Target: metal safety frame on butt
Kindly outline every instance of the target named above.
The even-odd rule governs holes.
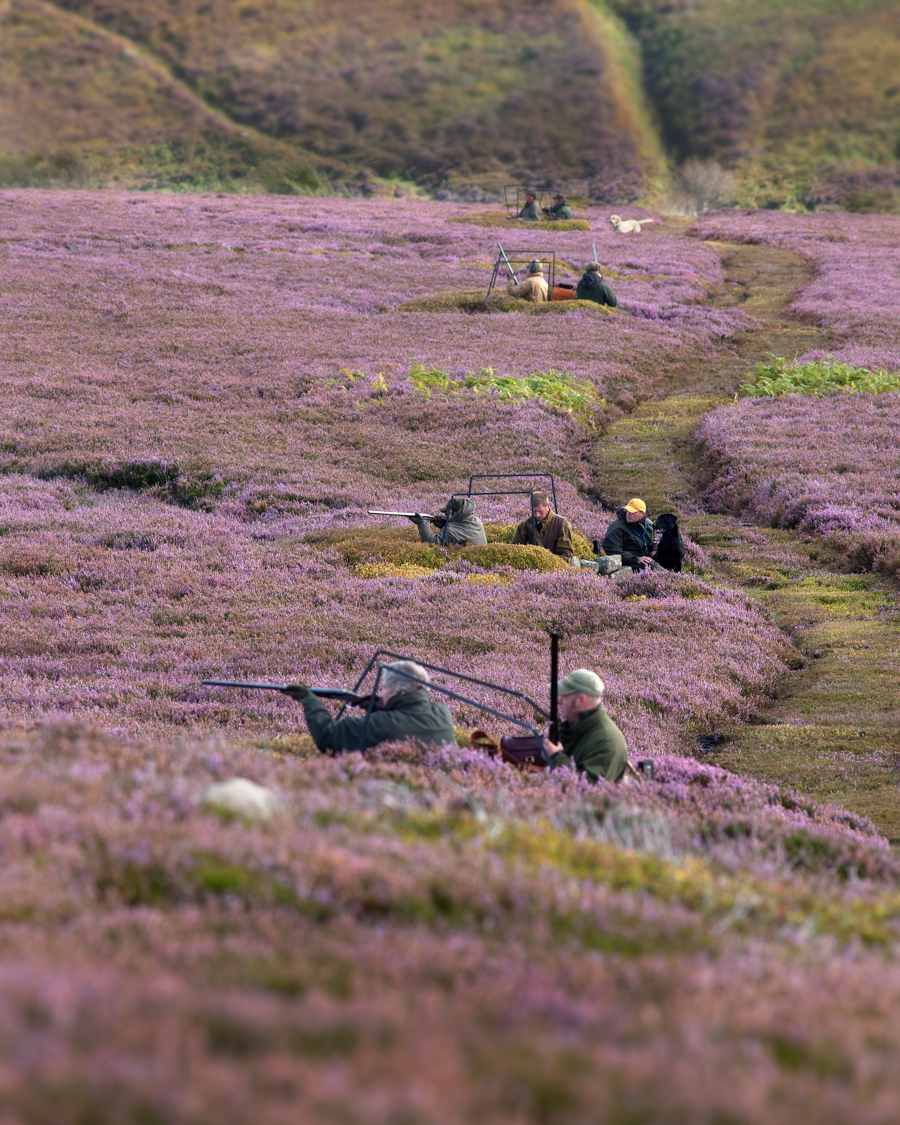
[[[502,270],[508,273],[529,264],[531,260],[536,258],[544,264],[546,270],[545,275],[548,285],[548,291],[552,292],[556,285],[556,250],[529,250],[525,251],[517,250],[506,252],[501,246],[493,270],[487,294],[489,296],[498,283],[499,274]]]
[[[356,694],[380,658],[386,657],[393,661],[404,660],[413,661],[428,670],[468,683],[483,687],[526,702],[539,716],[553,724],[555,711],[548,712],[535,701],[523,693],[500,685],[419,660],[405,654],[379,649],[373,654],[352,690]],[[468,704],[485,713],[512,723],[526,730],[538,740],[545,758],[549,761],[542,743],[542,737],[532,725],[478,701],[430,682],[426,687],[448,697]],[[357,749],[362,751],[370,717],[374,709],[377,691],[383,669],[379,666],[377,671]],[[396,672],[400,676],[419,683],[415,678],[404,673]],[[556,649],[556,634],[551,634],[552,650]],[[337,719],[342,716],[346,707],[346,702],[338,712]]]
[[[532,526],[533,545],[537,545],[535,513],[534,512],[533,489],[525,490],[499,490],[479,492],[473,492],[473,481],[488,479],[514,479],[526,477],[533,479],[549,479],[553,500],[553,511],[559,515],[554,477],[552,473],[526,472],[517,473],[488,473],[471,475],[469,479],[467,496],[489,496],[528,495],[530,499]]]

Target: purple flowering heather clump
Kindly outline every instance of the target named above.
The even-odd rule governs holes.
[[[834,328],[836,341],[827,351],[844,362],[876,369],[900,370],[900,290],[896,265],[900,251],[900,217],[887,215],[823,214],[791,214],[779,212],[736,212],[717,214],[699,222],[693,230],[702,239],[764,244],[798,251],[817,266],[813,282],[798,294],[790,308],[797,317]],[[799,361],[823,358],[823,353],[818,351],[799,356]]]
[[[857,567],[895,572],[900,564],[900,490],[897,451],[900,446],[900,394],[875,395],[786,396],[780,399],[752,398],[707,414],[696,433],[715,473],[706,493],[708,502],[719,509],[750,512],[756,519],[774,526],[794,528],[834,545]]]

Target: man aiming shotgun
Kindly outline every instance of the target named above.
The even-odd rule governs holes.
[[[312,688],[304,684],[281,685],[255,684],[221,681],[202,681],[209,686],[229,686],[281,691],[302,704],[309,732],[320,751],[337,753],[369,749],[383,742],[411,739],[430,745],[457,744],[452,714],[445,705],[430,698],[428,688],[430,678],[427,670],[416,662],[402,660],[381,665],[375,706],[369,714],[335,719],[321,700],[325,698],[339,699],[367,708],[371,699],[338,689]]]
[[[468,497],[452,497],[439,516],[425,516],[418,513],[369,511],[369,515],[379,515],[403,517],[408,519],[417,526],[421,542],[442,546],[486,545],[487,539],[482,522],[475,514],[475,501]],[[426,524],[434,523],[439,530],[433,531]]]

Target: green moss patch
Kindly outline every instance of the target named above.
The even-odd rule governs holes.
[[[568,563],[539,546],[517,545],[495,538],[486,545],[442,548],[419,542],[416,530],[410,527],[317,532],[307,536],[305,541],[334,548],[360,577],[419,577],[450,567],[459,560],[486,570],[504,567],[545,573],[568,569]],[[506,535],[508,527],[511,541],[513,525],[488,525],[503,530],[492,534]]]
[[[602,315],[610,315],[615,311],[606,306],[600,306],[594,302],[581,300],[555,301],[538,304],[509,296],[503,287],[487,296],[485,289],[471,290],[451,290],[410,300],[398,306],[398,312],[452,312],[459,311],[473,314],[482,313],[518,313],[535,315],[564,313],[587,309]]]
[[[533,229],[539,229],[542,234],[549,231],[560,233],[568,231],[591,231],[591,223],[585,219],[579,219],[552,221],[545,219],[538,221],[528,221],[516,219],[510,219],[505,213],[492,211],[452,217],[446,221],[454,223],[462,223],[487,227],[500,227]]]

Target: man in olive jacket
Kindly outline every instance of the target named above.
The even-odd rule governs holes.
[[[559,712],[562,721],[559,730],[560,743],[544,739],[545,748],[551,756],[551,770],[571,765],[580,773],[585,773],[592,782],[601,778],[615,783],[620,781],[627,768],[627,746],[622,732],[610,718],[601,703],[605,687],[599,676],[587,669],[577,669],[558,682]]]
[[[636,570],[651,569],[661,569],[652,556],[654,548],[654,525],[646,516],[646,504],[639,498],[632,498],[627,505],[617,511],[617,518],[608,528],[602,542],[602,548],[606,555],[617,554],[621,555],[622,565],[631,567]]]
[[[564,221],[573,219],[573,214],[570,205],[563,194],[557,194],[553,205],[547,208],[552,220]]]
[[[532,499],[534,518],[530,517],[518,524],[511,543],[520,545],[537,544],[568,562],[572,560],[574,553],[571,523],[552,511],[549,495],[543,492],[533,492]]]
[[[431,700],[427,687],[429,676],[427,670],[413,661],[398,661],[382,665],[377,698],[379,708],[369,716],[362,747],[358,744],[366,721],[365,716],[350,716],[335,720],[325,705],[303,684],[291,686],[286,693],[302,703],[309,732],[319,750],[338,753],[372,748],[383,742],[409,739],[435,746],[446,744],[457,745],[452,715],[445,704]]]

